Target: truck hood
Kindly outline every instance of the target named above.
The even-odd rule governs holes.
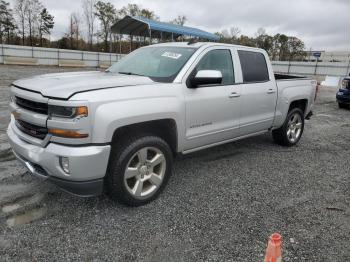
[[[86,71],[82,72],[60,73],[41,75],[18,80],[13,83],[14,86],[32,91],[41,93],[43,96],[53,98],[66,99],[70,98],[73,94],[99,89],[129,86],[156,84],[150,78],[141,76],[115,74],[106,72],[92,71]]]

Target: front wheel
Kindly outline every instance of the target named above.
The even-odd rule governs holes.
[[[280,145],[287,146],[292,146],[298,143],[303,133],[304,127],[304,115],[302,110],[298,108],[293,108],[295,109],[290,110],[284,123],[283,126],[278,129],[272,131],[273,138],[276,143]]]
[[[173,159],[171,150],[168,144],[161,138],[154,136],[139,136],[125,141],[115,145],[115,149],[112,150],[110,167],[107,175],[106,186],[111,197],[116,199],[129,206],[138,206],[143,205],[155,199],[161,192],[164,188],[171,174],[172,170]]]

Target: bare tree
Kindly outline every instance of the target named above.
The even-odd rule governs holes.
[[[236,27],[233,26],[228,29],[226,29],[222,30],[219,34],[221,37],[223,42],[227,43],[236,44],[239,42],[239,37],[238,37],[241,32],[241,30],[237,27]]]
[[[30,45],[33,46],[33,37],[35,34],[35,29],[38,28],[39,19],[41,10],[43,9],[43,5],[38,1],[40,0],[27,0],[28,6],[27,4],[27,8],[26,17],[29,31]]]
[[[78,13],[72,13],[70,16],[70,22],[67,35],[68,35],[70,42],[70,48],[73,49],[74,49],[74,41],[78,44],[80,32],[80,17]],[[78,46],[75,47],[78,48]]]
[[[169,22],[171,23],[183,26],[186,22],[187,21],[187,17],[183,15],[178,15],[176,18]]]
[[[15,15],[20,25],[20,33],[22,36],[22,45],[26,44],[25,43],[25,39],[26,21],[26,16],[28,9],[28,0],[17,0],[15,6]]]
[[[230,34],[231,38],[238,39],[238,36],[241,32],[240,28],[232,26],[231,28],[230,26]]]
[[[128,5],[121,8],[120,10],[120,14],[123,16],[129,15],[130,16],[137,16],[141,15],[141,11],[140,7],[136,4],[128,4]]]
[[[259,27],[256,33],[255,32],[255,37],[264,36],[262,35],[267,35],[266,30],[264,28],[260,27],[260,29]]]
[[[96,10],[95,6],[97,2],[96,0],[84,0],[82,4],[83,6],[83,13],[85,22],[87,27],[88,33],[88,42],[90,47],[90,51],[92,49],[94,33],[95,29],[95,24],[96,16],[95,14]]]

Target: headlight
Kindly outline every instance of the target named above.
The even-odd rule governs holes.
[[[83,117],[87,117],[88,115],[88,109],[86,106],[72,107],[68,107],[52,105],[49,105],[49,115],[52,117],[70,118]]]
[[[347,80],[343,80],[342,83],[341,89],[342,87],[342,89],[346,89],[348,87],[349,81]]]

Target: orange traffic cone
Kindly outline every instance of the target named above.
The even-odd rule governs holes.
[[[266,248],[265,262],[281,262],[282,260],[282,238],[280,234],[276,233],[273,233],[269,238],[267,249]]]

